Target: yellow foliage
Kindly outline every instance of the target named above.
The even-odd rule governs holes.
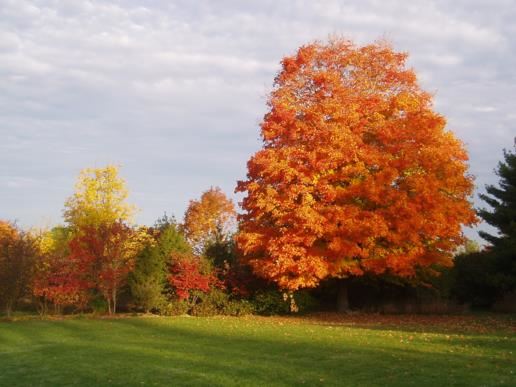
[[[87,168],[81,171],[75,187],[75,192],[65,203],[64,217],[67,223],[74,227],[92,226],[96,227],[102,224],[111,224],[117,221],[126,221],[131,222],[137,207],[126,203],[128,192],[125,181],[118,176],[119,168],[114,165],[109,165],[103,168]]]
[[[39,251],[43,254],[47,254],[51,252],[55,249],[56,242],[51,231],[49,230],[48,230],[41,233],[39,238],[38,239],[38,245]]]

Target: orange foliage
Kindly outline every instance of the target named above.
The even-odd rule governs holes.
[[[83,276],[82,268],[77,260],[71,259],[67,256],[53,255],[48,255],[40,256],[40,266],[35,274],[32,287],[32,291],[34,296],[43,298],[43,308],[42,312],[46,312],[46,301],[52,302],[57,310],[61,310],[62,306],[74,305],[82,309],[86,306],[89,298],[88,292],[89,286],[89,282],[84,281]]]
[[[432,110],[431,96],[419,88],[413,71],[405,68],[406,54],[394,52],[388,44],[380,43],[359,47],[349,41],[337,39],[326,44],[316,43],[301,47],[294,56],[284,58],[268,103],[270,108],[261,125],[263,148],[248,161],[248,180],[238,183],[236,191],[248,193],[242,203],[245,213],[240,217],[241,227],[237,240],[240,250],[258,275],[275,281],[280,287],[290,290],[316,286],[323,278],[389,272],[404,276],[413,276],[416,268],[437,264],[450,265],[453,252],[462,241],[461,226],[474,223],[476,218],[468,200],[473,190],[472,178],[467,174],[467,154],[462,143],[445,128],[446,119]]]
[[[2,220],[0,220],[0,245],[5,244],[11,243],[15,240],[19,238],[19,233],[15,226],[9,222]]]
[[[209,242],[221,241],[228,236],[234,226],[236,213],[233,202],[217,187],[213,187],[203,193],[199,201],[195,200],[191,200],[184,217],[184,228],[185,234],[188,240],[193,246],[197,253],[202,253]]]

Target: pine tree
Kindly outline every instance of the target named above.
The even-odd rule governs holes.
[[[483,270],[483,275],[487,284],[491,287],[496,298],[516,288],[516,153],[504,150],[504,162],[499,162],[496,173],[500,178],[498,186],[490,185],[486,187],[487,194],[481,194],[480,198],[492,208],[492,212],[484,208],[478,211],[479,215],[489,224],[498,229],[498,235],[493,235],[483,231],[478,232],[481,237],[491,243],[492,247],[485,252],[485,259],[488,263]]]
[[[152,309],[159,306],[163,299],[163,294],[165,274],[166,267],[164,261],[156,247],[147,245],[140,253],[137,257],[135,269],[130,275],[129,284],[134,301],[136,305],[147,313]]]
[[[483,194],[479,195],[481,199],[489,205],[494,210],[490,211],[484,208],[478,211],[479,215],[489,224],[498,229],[500,235],[496,236],[483,231],[479,232],[480,236],[492,244],[494,248],[505,248],[509,245],[515,246],[516,240],[516,153],[504,151],[504,156],[505,162],[499,162],[496,173],[500,178],[499,187],[492,185],[486,186],[487,194]]]
[[[155,229],[157,236],[157,242],[153,245],[147,245],[137,257],[134,271],[130,274],[129,284],[136,306],[142,309],[146,312],[159,307],[165,299],[165,290],[167,283],[168,266],[171,254],[175,252],[188,253],[191,249],[181,232],[180,232],[174,219],[165,216],[156,222]]]

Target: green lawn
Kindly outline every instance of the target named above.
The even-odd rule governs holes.
[[[334,318],[320,316],[312,318],[202,318],[186,317],[164,318],[141,317],[112,319],[31,320],[0,323],[0,386],[35,385],[197,385],[215,386],[246,385],[318,385],[383,386],[426,385],[430,386],[459,385],[469,386],[516,385],[516,339],[513,320],[508,317],[483,319],[395,317],[374,316]]]

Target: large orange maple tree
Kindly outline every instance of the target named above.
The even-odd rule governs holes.
[[[467,154],[463,144],[445,126],[445,118],[433,111],[431,95],[419,88],[414,71],[406,67],[407,54],[396,52],[384,41],[359,47],[348,40],[334,39],[327,43],[317,42],[301,47],[295,55],[284,58],[268,103],[270,109],[261,123],[262,148],[249,160],[247,180],[239,182],[236,191],[245,193],[237,243],[244,257],[258,275],[276,282],[282,289],[289,290],[315,286],[324,278],[358,276],[368,272],[413,276],[418,267],[428,267],[435,264],[450,265],[453,251],[463,242],[461,226],[474,224],[476,218],[469,199],[473,189],[472,177],[468,175]]]

